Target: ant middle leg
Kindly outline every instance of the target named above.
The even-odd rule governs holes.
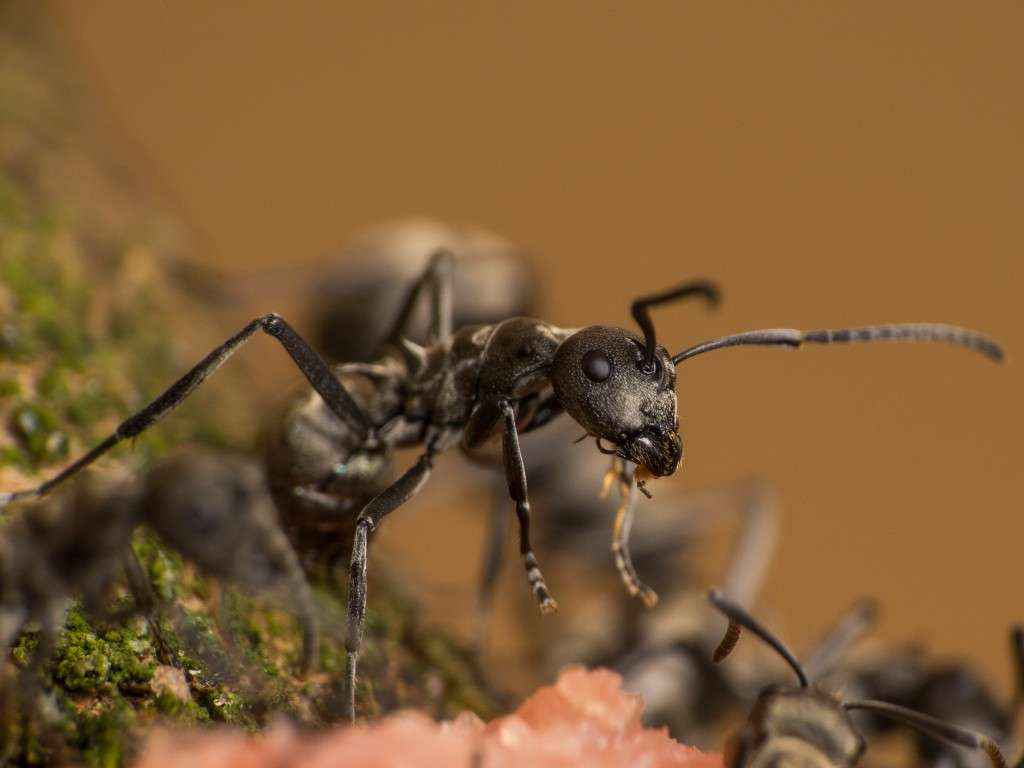
[[[345,704],[348,718],[352,723],[355,719],[355,687],[359,653],[362,645],[367,597],[367,585],[368,537],[385,517],[418,493],[423,487],[431,474],[435,450],[431,444],[428,449],[411,468],[389,487],[370,501],[364,508],[357,519],[350,564],[348,588],[348,623],[345,645],[347,651]]]
[[[507,401],[502,401],[498,406],[503,415],[504,424],[503,443],[504,461],[509,494],[514,502],[520,530],[520,549],[529,584],[542,613],[549,613],[557,610],[557,603],[551,595],[546,584],[530,542],[530,507],[524,461],[520,448],[514,407]]]
[[[255,319],[234,336],[213,351],[151,403],[121,423],[111,435],[57,475],[33,489],[12,493],[0,494],[0,508],[15,500],[42,496],[56,486],[92,463],[123,440],[135,437],[157,422],[186,399],[204,380],[215,372],[232,354],[258,331],[262,331],[278,340],[313,387],[336,416],[351,427],[364,442],[370,439],[373,432],[373,424],[321,357],[298,335],[284,319],[274,313]]]
[[[657,593],[641,581],[634,567],[629,547],[629,540],[640,490],[630,472],[628,478],[628,485],[619,477],[622,502],[616,514],[611,547],[616,567],[629,594],[634,597],[639,597],[647,608],[653,608],[659,601]]]

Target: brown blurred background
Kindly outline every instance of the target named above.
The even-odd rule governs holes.
[[[766,326],[820,327],[881,321],[938,320],[984,328],[1007,344],[1012,359],[1002,370],[958,349],[907,347],[730,352],[696,360],[680,372],[680,407],[688,455],[675,482],[698,489],[756,473],[778,484],[783,504],[782,544],[764,599],[794,642],[809,641],[838,610],[863,592],[882,596],[884,637],[924,640],[941,653],[970,653],[1008,685],[1005,632],[1009,621],[1024,619],[1024,597],[1017,588],[1024,523],[1021,514],[1021,393],[1024,136],[1024,5],[1017,3],[648,3],[245,2],[62,0],[55,11],[101,100],[96,125],[121,147],[127,168],[198,231],[201,258],[236,275],[276,265],[314,265],[366,225],[412,213],[483,225],[535,250],[549,319],[562,325],[626,324],[631,297],[700,274],[726,286],[726,306],[712,317],[693,307],[659,312],[662,340],[672,349],[721,333]],[[484,514],[470,503],[444,510],[452,495],[431,491],[383,528],[382,548],[406,552],[439,518],[466,527],[456,542],[433,544],[407,567],[426,578],[438,617],[470,612]],[[288,306],[288,273],[259,298],[261,312]],[[518,568],[509,568],[500,600],[528,600]],[[295,379],[267,343],[244,354],[273,362],[284,383]],[[228,311],[229,322],[242,323],[249,308]]]

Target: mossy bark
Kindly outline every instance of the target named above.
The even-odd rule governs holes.
[[[181,227],[143,203],[121,174],[111,172],[93,145],[83,140],[78,101],[81,90],[36,3],[0,2],[0,491],[33,485],[87,448],[199,358],[217,338],[218,326],[200,298],[209,292],[181,256],[187,249]],[[21,637],[4,669],[0,740],[5,761],[36,765],[60,760],[107,766],[124,763],[149,726],[168,721],[194,727],[223,722],[258,730],[280,714],[312,727],[340,719],[345,611],[343,591],[332,574],[312,574],[324,630],[319,670],[307,676],[296,675],[301,640],[297,625],[273,595],[244,595],[208,581],[143,530],[134,545],[163,603],[159,614],[108,625],[91,620],[73,605],[37,695],[24,697],[37,637],[30,631]],[[411,705],[445,717],[467,708],[488,717],[499,707],[468,653],[444,634],[424,626],[413,604],[380,573],[367,618],[367,642],[359,695],[361,713],[370,717]],[[245,449],[254,436],[243,427],[225,431],[223,415],[254,413],[228,372],[217,376],[222,382],[103,463],[140,471],[171,447],[187,441]],[[172,332],[181,316],[191,319],[187,345]]]

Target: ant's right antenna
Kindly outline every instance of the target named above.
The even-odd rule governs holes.
[[[959,746],[984,751],[991,761],[994,768],[1007,768],[1007,764],[996,742],[986,735],[950,724],[916,711],[885,702],[873,700],[844,701],[843,707],[847,710],[861,709],[893,719],[912,727],[938,740]]]
[[[801,687],[806,688],[809,684],[807,676],[798,661],[784,644],[740,606],[727,598],[720,590],[712,589],[708,596],[711,603],[729,619],[729,627],[713,658],[716,663],[721,661],[732,651],[739,639],[742,627],[749,630],[773,648],[791,667],[797,675]]]
[[[677,365],[685,360],[704,353],[734,346],[778,346],[799,347],[804,343],[823,344],[888,341],[935,342],[946,343],[969,348],[996,362],[1004,360],[1004,351],[999,344],[984,334],[956,326],[932,323],[906,323],[831,330],[825,329],[809,331],[781,328],[750,331],[719,338],[687,348],[672,357],[673,363]]]

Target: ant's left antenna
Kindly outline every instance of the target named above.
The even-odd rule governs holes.
[[[950,724],[919,712],[889,703],[875,700],[856,700],[844,702],[843,707],[847,710],[865,710],[900,722],[941,741],[958,746],[984,751],[991,761],[994,768],[1007,768],[1007,764],[996,742],[986,735]]]
[[[716,284],[707,280],[693,280],[659,293],[638,298],[631,304],[631,313],[643,332],[645,341],[645,351],[644,370],[649,373],[653,373],[657,344],[656,334],[649,312],[650,307],[694,296],[702,297],[714,308],[720,303],[721,293]]]
[[[717,663],[721,661],[732,651],[739,639],[742,627],[749,630],[773,648],[791,667],[797,675],[801,687],[806,688],[809,684],[808,679],[802,667],[786,646],[773,634],[736,603],[728,599],[720,590],[712,589],[708,596],[711,603],[729,619],[729,626],[721,643],[714,653],[713,660]]]
[[[779,346],[798,347],[806,343],[822,344],[887,341],[932,342],[946,343],[971,349],[996,362],[1002,362],[1005,353],[998,343],[982,333],[957,326],[932,323],[906,323],[831,330],[826,329],[809,331],[783,328],[749,331],[719,338],[690,347],[671,357],[675,364],[707,352],[735,346]]]

